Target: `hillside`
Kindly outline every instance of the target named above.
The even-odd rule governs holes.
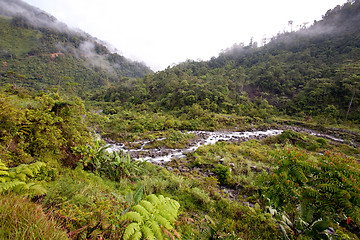
[[[2,85],[9,83],[18,86],[25,86],[37,90],[48,90],[52,88],[57,88],[68,93],[75,93],[84,96],[86,90],[107,86],[113,83],[118,83],[124,78],[132,78],[141,77],[152,72],[148,67],[141,63],[129,60],[117,53],[113,53],[100,41],[83,32],[71,30],[64,24],[59,22],[52,16],[21,1],[2,1],[0,11],[0,56]]]
[[[182,109],[197,103],[202,109],[220,113],[235,113],[239,115],[249,115],[249,101],[255,104],[261,104],[265,99],[270,104],[285,114],[301,116],[332,116],[338,118],[355,120],[360,118],[359,78],[360,70],[360,1],[352,1],[328,11],[321,21],[316,22],[308,28],[304,27],[295,32],[285,32],[273,37],[266,45],[260,47],[254,42],[247,46],[243,44],[236,44],[210,60],[200,62],[188,61],[167,69],[152,76],[146,76],[138,86],[126,91],[126,85],[97,94],[92,98],[111,102],[117,100],[126,101],[130,99],[141,99],[141,102],[153,102],[158,107],[167,110]],[[124,92],[129,97],[123,98],[118,98],[115,96],[124,96]],[[145,89],[139,94],[138,88]]]

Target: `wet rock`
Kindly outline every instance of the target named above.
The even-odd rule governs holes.
[[[251,165],[253,166],[250,166],[251,171],[256,172],[261,172],[261,169],[257,168],[257,166],[255,165]]]
[[[248,202],[246,202],[242,203],[246,206],[253,208],[255,208],[255,204]]]

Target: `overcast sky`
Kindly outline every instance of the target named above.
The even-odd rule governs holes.
[[[137,61],[143,61],[155,71],[164,69],[170,65],[190,59],[208,60],[213,56],[217,56],[221,50],[230,47],[235,43],[243,42],[247,45],[251,37],[260,42],[264,37],[269,38],[280,32],[289,30],[288,22],[292,19],[294,27],[307,22],[311,24],[316,20],[320,20],[326,11],[346,2],[345,0],[229,0],[82,0],[24,0],[24,1],[49,13],[70,27],[78,28],[99,39],[106,41],[117,49],[124,56]]]

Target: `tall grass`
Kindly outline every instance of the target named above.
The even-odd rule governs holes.
[[[47,239],[56,240],[69,239],[66,233],[55,220],[45,214],[40,205],[30,202],[27,198],[11,194],[0,196],[0,239],[13,239],[20,240],[24,239],[29,240],[49,240]]]

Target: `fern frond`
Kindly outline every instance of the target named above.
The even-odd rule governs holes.
[[[153,232],[152,231],[149,227],[145,226],[143,226],[142,229],[142,231],[144,239],[149,240],[154,240],[156,239]]]
[[[21,173],[25,174],[29,177],[34,177],[34,174],[33,170],[30,166],[26,166],[26,165],[24,166],[20,169]]]
[[[37,185],[35,183],[31,182],[29,183],[28,183],[22,186],[22,189],[27,190],[29,190],[33,185]]]
[[[150,196],[149,194],[146,198],[149,202],[156,206],[157,205],[161,202],[160,201],[158,197],[156,195],[152,194]],[[161,194],[160,196],[162,196]]]
[[[8,169],[4,163],[3,164],[0,158],[0,170],[9,170],[9,167]]]
[[[9,171],[8,173],[8,177],[11,179],[15,179],[16,177],[16,172],[14,171]]]
[[[0,182],[5,182],[7,181],[5,177],[2,176],[9,176],[8,169],[1,161],[0,159]]]
[[[16,187],[27,184],[24,182],[19,181],[15,180],[17,181],[12,181],[1,183],[0,184],[0,193],[10,190],[12,190]]]
[[[133,207],[131,212],[128,212],[121,217],[122,220],[128,220],[136,222],[137,225],[130,224],[126,230],[126,238],[123,239],[129,239],[131,236],[131,239],[157,239],[161,240],[164,238],[163,232],[169,232],[173,239],[174,237],[169,231],[174,229],[172,224],[176,219],[178,214],[178,210],[180,206],[178,202],[167,197],[161,195],[157,196],[152,194],[146,197],[147,200],[143,200],[137,205]],[[138,231],[134,230],[136,225],[140,230]]]
[[[160,240],[164,239],[163,238],[163,236],[162,231],[160,227],[156,221],[153,220],[149,222],[149,226],[152,230],[152,233],[153,231],[155,237]]]
[[[149,213],[153,213],[155,209],[154,206],[150,202],[146,200],[141,200],[143,201],[140,201],[139,205],[143,206]]]
[[[46,166],[46,164],[42,162],[36,162],[31,164],[30,163],[29,167],[32,171],[32,173],[37,174],[40,172],[42,167]]]
[[[127,220],[134,221],[140,224],[144,223],[143,222],[143,219],[141,215],[137,212],[129,212],[125,214],[120,218],[123,220]]]
[[[0,170],[0,176],[8,176],[9,175],[8,171],[4,171],[5,169],[4,170]]]
[[[44,187],[39,184],[31,184],[33,185],[29,186],[29,191],[30,195],[36,196],[43,195],[47,193],[47,191]]]
[[[169,220],[170,222],[174,222],[176,218],[176,215],[172,214],[171,215],[171,211],[169,211],[166,209],[161,209],[159,213],[160,216],[164,217],[164,218]]]
[[[138,204],[142,198],[143,196],[143,191],[144,185],[141,185],[136,191],[133,196],[134,202],[136,204]]]
[[[155,215],[154,218],[158,223],[166,228],[166,229],[171,230],[173,228],[168,220],[160,215]]]
[[[140,231],[136,231],[133,235],[131,239],[134,240],[140,240],[142,236],[142,232],[139,230]]]
[[[171,199],[167,197],[166,198],[162,195],[161,195],[157,196],[157,197],[161,203],[165,202],[166,201]]]
[[[171,205],[174,209],[179,209],[180,207],[180,205],[178,201],[171,199],[169,200],[171,201],[169,201]]]
[[[335,193],[337,188],[337,187],[331,184],[320,184],[319,186],[320,188],[326,190],[324,191]]]
[[[18,179],[25,182],[27,179],[27,175],[24,173],[21,172],[19,173],[15,176],[16,178],[17,179]]]
[[[150,214],[144,207],[140,205],[137,205],[132,208],[132,209],[137,212],[144,218],[148,218],[150,215]]]
[[[140,227],[138,223],[132,223],[128,225],[124,233],[123,239],[126,240],[130,238],[131,236],[135,234],[135,232],[139,232],[140,231]]]

